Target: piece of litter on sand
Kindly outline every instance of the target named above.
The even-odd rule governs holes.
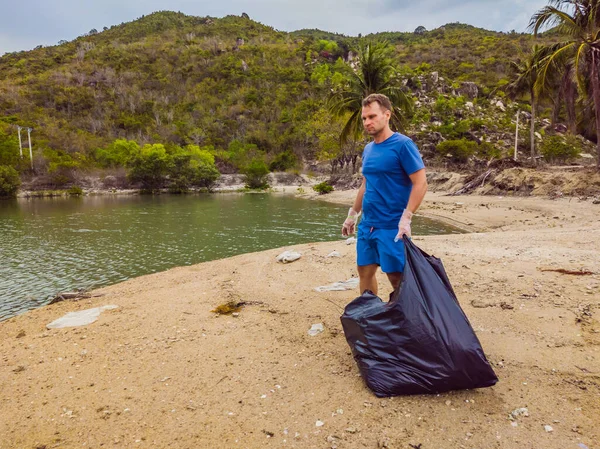
[[[297,260],[301,258],[301,254],[297,252],[291,251],[286,251],[277,256],[277,261],[280,262],[285,263],[289,263]]]
[[[319,324],[313,324],[309,330],[308,331],[308,335],[313,336],[315,336],[324,331],[324,325],[321,323],[317,323]]]
[[[346,240],[346,244],[349,245],[356,243],[356,239],[357,238],[351,237]]]
[[[315,288],[316,291],[320,292],[335,291],[339,291],[352,290],[357,288],[359,284],[359,278],[351,278],[350,280],[344,281],[335,282],[335,283],[324,286],[320,286]]]
[[[337,251],[334,251],[332,252],[325,257],[329,258],[334,257],[339,258],[343,256]]]
[[[90,324],[96,321],[102,312],[106,310],[111,310],[119,307],[116,305],[108,305],[104,306],[75,312],[70,312],[58,319],[46,325],[47,329],[56,329],[60,328],[82,326]]]

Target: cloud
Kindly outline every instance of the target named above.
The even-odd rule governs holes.
[[[549,0],[421,0],[417,2],[402,0],[304,0],[300,1],[256,0],[250,3],[240,0],[209,1],[205,0],[172,0],[168,3],[161,0],[106,0],[99,2],[76,0],[29,0],[26,7],[16,8],[0,5],[0,10],[11,12],[0,16],[0,55],[5,52],[31,49],[37,45],[54,45],[61,39],[70,40],[91,30],[127,22],[154,11],[168,9],[192,15],[220,17],[231,14],[239,15],[244,11],[253,19],[283,31],[290,31],[306,28],[314,28],[351,35],[375,33],[381,31],[411,31],[420,25],[433,29],[450,22],[461,22],[488,29],[503,31],[525,31],[532,14],[547,4]],[[4,4],[10,0],[0,0]]]

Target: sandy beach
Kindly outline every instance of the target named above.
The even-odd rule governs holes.
[[[356,291],[317,292],[314,288],[355,277],[355,246],[343,241],[298,245],[168,270],[97,290],[92,298],[53,304],[0,323],[0,448],[245,448],[348,448],[479,449],[492,448],[537,449],[598,448],[600,441],[600,205],[575,198],[546,199],[538,197],[452,196],[429,192],[419,213],[471,230],[468,234],[441,236],[413,236],[418,246],[442,259],[458,298],[500,380],[495,387],[435,395],[377,399],[364,385],[343,334],[339,318],[344,306],[360,293]],[[106,305],[118,305],[88,326],[49,330],[45,325],[69,312]],[[217,315],[210,311],[231,300],[243,304],[237,315]],[[353,202],[355,191],[341,191],[318,198],[345,204]],[[300,260],[284,265],[275,259],[284,249],[301,252]],[[326,330],[315,336],[308,335],[309,328],[321,322]],[[384,275],[379,274],[381,297],[390,292]],[[335,249],[342,257],[326,257]]]

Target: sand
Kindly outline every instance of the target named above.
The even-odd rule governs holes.
[[[429,193],[420,213],[476,231],[465,235],[413,237],[419,246],[442,259],[462,306],[501,381],[491,388],[434,395],[377,399],[364,385],[343,334],[339,319],[343,306],[358,295],[358,291],[318,293],[313,288],[356,276],[355,246],[339,242],[297,245],[169,270],[93,291],[94,298],[53,304],[0,323],[0,448],[122,448],[410,448],[433,449],[460,448],[598,448],[600,438],[600,205],[574,199],[463,196],[452,197]],[[114,304],[118,309],[104,311],[96,321],[88,326],[48,330],[45,325],[69,312]],[[229,300],[245,303],[237,315],[220,316],[210,311]],[[276,263],[276,256],[285,250],[299,251],[303,257],[291,264]],[[355,192],[335,192],[319,199],[351,204]],[[584,276],[547,271],[559,269],[594,272]],[[379,275],[381,296],[390,292],[384,275]],[[307,331],[320,322],[325,332],[310,337]],[[510,413],[525,407],[528,413],[511,420]],[[340,253],[340,258],[325,257],[334,250]]]

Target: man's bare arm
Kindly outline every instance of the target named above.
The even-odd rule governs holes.
[[[407,208],[411,213],[415,213],[421,204],[427,191],[428,186],[426,176],[425,169],[422,169],[410,175],[409,176],[412,182],[412,190],[409,199],[408,203]]]

